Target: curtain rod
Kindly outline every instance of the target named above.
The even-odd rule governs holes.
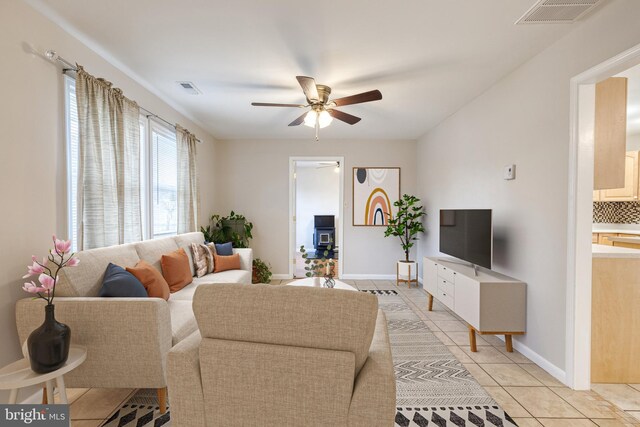
[[[52,50],[47,50],[44,55],[50,60],[59,62],[64,65],[63,73],[70,71],[77,72],[78,68],[70,62],[58,55],[56,51]],[[175,129],[176,129],[176,125],[168,121],[147,109],[143,107],[139,106],[140,109],[147,113],[146,116],[147,118],[152,117],[165,123]],[[202,143],[202,141],[196,138],[197,143]]]

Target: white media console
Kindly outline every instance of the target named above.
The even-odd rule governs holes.
[[[424,289],[429,293],[429,308],[431,312],[434,297],[464,320],[468,324],[471,351],[477,351],[475,334],[505,335],[506,350],[512,353],[512,335],[521,335],[525,333],[526,321],[526,283],[498,273],[487,270],[476,271],[472,266],[453,259],[430,257],[423,257],[423,279]]]

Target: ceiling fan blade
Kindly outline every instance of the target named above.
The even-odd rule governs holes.
[[[305,112],[300,116],[288,125],[289,126],[297,126],[303,123],[306,116],[308,112]]]
[[[373,90],[366,92],[341,98],[335,99],[331,101],[336,106],[340,106],[356,104],[374,101],[382,99],[382,93],[378,90]]]
[[[355,124],[361,120],[361,118],[352,115],[341,111],[331,109],[327,109],[329,110],[325,110],[334,118],[340,120],[347,123],[351,125]]]
[[[272,103],[268,103],[252,102],[251,105],[254,106],[276,107],[291,107],[302,108],[306,107],[306,105],[296,104],[286,104]]]
[[[320,99],[315,81],[313,78],[304,76],[297,76],[296,78],[302,88],[304,93],[306,97],[309,102],[318,102]]]

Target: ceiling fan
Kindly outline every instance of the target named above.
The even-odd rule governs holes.
[[[252,106],[284,107],[305,108],[310,107],[310,110],[304,113],[288,125],[291,126],[297,126],[304,123],[307,126],[315,128],[317,142],[319,129],[328,126],[334,118],[351,125],[355,124],[362,119],[353,115],[334,109],[337,107],[375,101],[382,99],[382,93],[378,90],[374,90],[358,94],[336,99],[330,101],[329,96],[332,90],[329,86],[317,84],[313,78],[304,76],[297,76],[296,78],[302,89],[307,100],[307,104],[290,104],[268,103],[252,102]]]

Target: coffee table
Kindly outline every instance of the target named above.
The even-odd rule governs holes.
[[[315,281],[314,278],[308,278],[298,279],[288,283],[287,285],[296,286],[319,287],[321,288],[324,282],[324,278],[321,277],[320,280],[319,285],[314,284]],[[348,284],[338,280],[334,279],[335,285],[333,289],[340,289],[347,290],[356,291],[358,290]]]

